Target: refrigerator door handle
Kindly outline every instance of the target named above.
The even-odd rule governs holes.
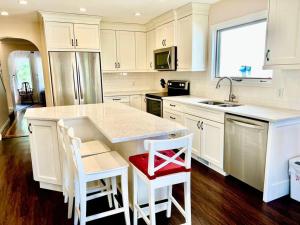
[[[75,76],[74,71],[74,67],[72,64],[73,78],[73,84],[75,97],[76,101],[78,98],[76,88]]]
[[[82,86],[81,81],[81,76],[79,66],[77,69],[78,78],[78,82],[79,90],[80,100],[83,100]]]

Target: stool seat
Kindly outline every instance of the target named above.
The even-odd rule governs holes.
[[[187,169],[183,166],[174,163],[170,163],[164,167],[155,172],[153,176],[148,175],[148,166],[149,156],[148,152],[143,154],[135,155],[129,157],[129,160],[133,166],[134,166],[144,174],[151,180],[155,179],[155,178],[175,173],[184,172],[188,172],[192,169]],[[164,150],[162,151],[158,151],[162,154],[168,157],[173,157],[176,153],[172,150]],[[165,160],[156,156],[155,155],[154,166],[156,167],[160,165],[165,162]],[[176,160],[181,162],[184,163],[183,159],[177,156]]]
[[[82,157],[90,156],[93,155],[100,154],[111,151],[109,147],[103,143],[99,141],[95,140],[92,141],[84,142],[83,142],[80,147],[80,153]]]
[[[120,155],[120,154],[115,151],[111,151],[109,152],[108,152],[91,156],[82,158],[83,167],[85,176],[86,175],[94,174],[96,173],[98,174],[104,172],[109,172],[117,169],[119,170],[123,168],[127,168],[129,165]]]

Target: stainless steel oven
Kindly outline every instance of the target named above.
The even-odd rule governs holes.
[[[147,112],[151,113],[152,114],[157,116],[162,117],[163,113],[162,109],[163,109],[162,99],[158,99],[149,97],[146,97],[146,104]]]
[[[177,69],[177,48],[176,46],[172,46],[172,47],[160,49],[154,51],[154,60],[155,70],[162,71],[176,71]]]

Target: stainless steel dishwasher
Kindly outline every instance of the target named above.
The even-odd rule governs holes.
[[[264,121],[256,120],[234,115],[226,114],[225,119],[225,155],[224,164],[225,172],[234,177],[240,180],[263,192],[265,170],[265,166],[267,145],[268,127],[268,123]]]

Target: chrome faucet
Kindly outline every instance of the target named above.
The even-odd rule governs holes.
[[[227,79],[229,80],[230,84],[230,91],[228,101],[230,102],[234,102],[234,99],[236,99],[236,97],[232,92],[232,83],[233,83],[231,78],[229,77],[222,77],[222,79],[221,77],[217,83],[216,88],[217,89],[218,89],[220,88],[220,84],[222,80]]]

